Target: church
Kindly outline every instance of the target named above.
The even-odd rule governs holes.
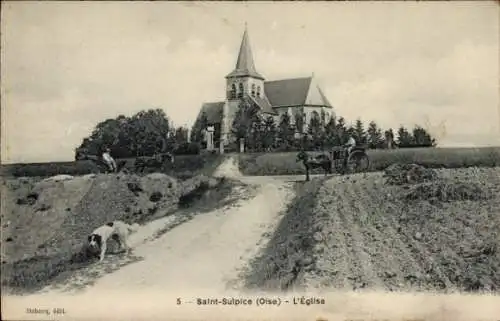
[[[247,28],[245,27],[235,67],[226,77],[226,97],[224,101],[208,102],[202,104],[197,120],[204,114],[206,118],[208,126],[215,130],[213,140],[217,147],[222,142],[222,146],[228,146],[232,141],[231,133],[233,120],[239,107],[240,98],[246,97],[259,108],[264,117],[272,116],[278,125],[281,115],[288,112],[292,125],[298,115],[302,115],[304,122],[304,131],[306,131],[311,118],[323,116],[328,119],[335,114],[332,106],[315,80],[314,75],[306,77],[276,80],[266,80],[264,76],[257,72],[254,62]]]

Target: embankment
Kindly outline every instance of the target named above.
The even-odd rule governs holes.
[[[109,221],[121,220],[142,225],[150,221],[173,214],[184,217],[176,221],[185,222],[194,215],[230,204],[237,200],[229,196],[235,187],[246,189],[246,185],[225,177],[215,178],[203,175],[198,175],[185,180],[180,180],[161,173],[153,173],[145,176],[118,174],[104,174],[75,177],[60,181],[43,181],[35,179],[8,179],[3,181],[2,190],[2,238],[2,285],[23,291],[40,289],[61,273],[74,271],[91,263],[95,258],[89,257],[85,247],[87,235],[95,228]]]

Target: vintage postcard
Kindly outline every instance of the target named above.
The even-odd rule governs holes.
[[[497,1],[224,2],[80,1],[1,1],[1,218],[2,320],[156,320],[445,321],[500,321],[500,123],[499,90],[499,6]]]

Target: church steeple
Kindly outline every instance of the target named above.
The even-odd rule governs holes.
[[[245,23],[245,28],[237,60],[235,69],[231,73],[226,76],[226,78],[235,77],[244,77],[246,76],[264,80],[264,77],[257,72],[255,66],[249,39],[248,32],[246,24]]]

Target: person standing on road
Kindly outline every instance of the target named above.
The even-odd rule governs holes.
[[[106,147],[104,150],[104,152],[102,154],[102,158],[106,165],[107,165],[111,172],[116,172],[117,167],[116,164],[115,160],[111,157],[110,153],[110,149]]]

